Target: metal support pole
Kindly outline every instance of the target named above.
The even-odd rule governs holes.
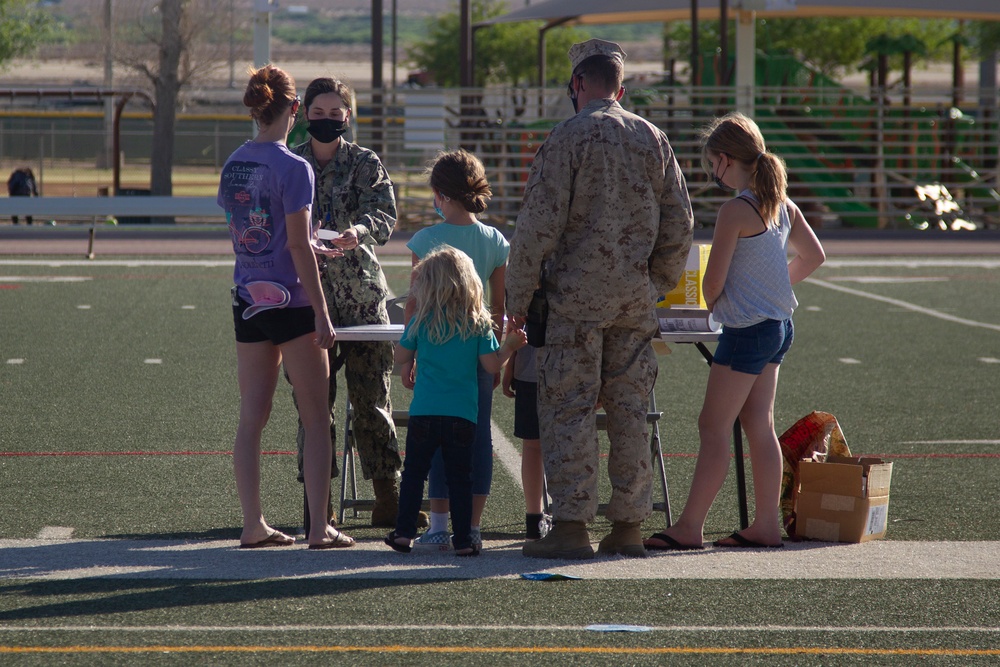
[[[384,107],[383,92],[384,85],[383,76],[383,51],[384,47],[383,30],[383,5],[382,0],[372,0],[371,7],[372,74],[372,115],[371,122],[372,132],[371,149],[380,156],[384,155],[383,132]]]
[[[255,67],[259,68],[269,63],[271,59],[270,48],[271,26],[271,15],[277,8],[275,0],[255,0],[253,51]]]

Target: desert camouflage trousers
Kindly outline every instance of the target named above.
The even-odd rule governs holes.
[[[390,381],[393,368],[393,344],[388,341],[354,342],[339,342],[329,350],[330,368],[329,399],[333,453],[331,477],[338,477],[336,400],[338,373],[343,368],[352,414],[351,429],[355,446],[361,462],[361,470],[365,479],[398,479],[402,466],[390,397]],[[356,306],[338,309],[328,301],[330,316],[336,327],[389,322],[384,300],[363,309],[367,311],[359,313]],[[298,477],[302,480],[304,429],[300,420],[296,439],[298,450]]]
[[[546,330],[546,346],[538,351],[538,411],[542,452],[549,493],[553,500],[553,518],[558,521],[591,521],[597,516],[598,504],[599,447],[594,407],[599,401],[608,416],[609,455],[607,471],[613,488],[606,516],[611,521],[638,522],[650,517],[652,506],[653,462],[646,422],[649,400],[657,375],[657,361],[650,344],[657,327],[652,311],[648,317],[602,322],[570,321],[551,314]]]

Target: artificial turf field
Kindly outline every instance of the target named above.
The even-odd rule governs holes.
[[[529,582],[517,573],[557,569],[561,564],[519,558],[514,544],[523,529],[523,497],[502,459],[511,461],[512,400],[495,393],[493,422],[502,434],[484,531],[487,549],[474,567],[489,569],[504,559],[499,575],[470,577],[448,554],[407,560],[383,548],[370,557],[389,564],[390,573],[336,573],[339,552],[307,553],[302,547],[253,553],[236,551],[240,520],[229,456],[238,403],[228,295],[232,261],[222,257],[75,261],[0,257],[0,577],[0,661],[4,664],[258,664],[328,658],[350,664],[627,664],[995,664],[1000,654],[1000,585],[995,573],[979,578],[909,576],[905,567],[889,576],[835,576],[789,568],[798,551],[750,556],[745,575],[680,575],[716,554],[663,554],[642,562],[655,573],[629,579],[616,559],[598,561],[582,581]],[[895,462],[886,543],[857,546],[813,545],[810,552],[831,564],[897,545],[911,553],[915,573],[941,542],[955,552],[997,539],[1000,340],[999,261],[989,257],[835,258],[797,290],[796,343],[782,367],[775,417],[779,432],[813,409],[836,414],[854,454],[884,455]],[[697,449],[696,425],[707,367],[692,346],[676,346],[661,362],[656,394],[674,515],[683,507]],[[264,443],[262,494],[267,518],[276,526],[294,532],[301,519],[301,486],[295,481],[294,416],[288,390],[280,386]],[[204,550],[210,576],[199,577],[198,561],[161,558],[147,571],[116,570],[102,552],[111,543],[119,550]],[[711,513],[705,535],[711,540],[738,528],[734,485],[729,481]],[[374,550],[385,530],[369,527],[364,514],[346,521],[345,530]],[[409,261],[401,256],[384,262],[392,289],[405,291]],[[585,629],[596,624],[641,626],[644,632],[601,632]],[[596,541],[609,527],[599,519],[590,530]],[[650,533],[664,526],[662,513],[646,522]],[[397,408],[408,402],[404,388],[393,388]]]

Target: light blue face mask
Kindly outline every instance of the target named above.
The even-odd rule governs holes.
[[[438,216],[443,220],[446,220],[446,217],[442,210],[438,205],[436,195],[433,200],[433,207]]]

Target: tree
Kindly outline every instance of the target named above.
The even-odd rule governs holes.
[[[970,41],[964,32],[964,21],[960,21],[959,29],[954,33],[941,42],[943,44],[951,44],[952,48],[952,107],[959,107],[961,103],[964,84],[964,75],[962,49],[970,46]]]
[[[150,182],[152,195],[171,196],[176,114],[182,89],[200,76],[225,65],[229,36],[217,34],[217,25],[229,25],[224,4],[207,0],[144,0],[126,5],[116,19],[121,35],[116,38],[115,61],[145,77],[154,89],[153,135]]]
[[[819,18],[815,19],[771,19],[758,21],[758,48],[768,52],[786,52],[806,61],[825,74],[833,76],[840,70],[857,68],[866,54],[866,45],[883,33],[892,36],[910,34],[926,44],[937,44],[941,34],[953,33],[957,25],[955,21],[935,20],[869,18]],[[946,48],[938,47],[928,52],[927,58],[945,60],[950,54]],[[716,36],[714,43],[719,43]]]
[[[38,8],[38,3],[34,0],[0,0],[0,64],[17,57],[30,54],[35,48],[50,32],[53,27],[51,17]]]
[[[531,85],[537,80],[537,50],[539,22],[521,22],[509,24],[499,24],[477,30],[475,34],[475,66],[474,79],[477,86],[492,84]],[[429,20],[427,38],[408,49],[407,54],[415,66],[429,72],[436,83],[445,86],[459,86],[459,14],[456,6],[452,11]],[[566,53],[572,44],[583,39],[582,34],[573,29],[561,28],[550,31],[547,35],[546,68],[548,82],[560,82],[570,78],[569,63]],[[508,11],[506,4],[500,0],[472,0],[471,9],[473,24],[502,15]]]
[[[898,38],[898,47],[902,50],[903,60],[904,106],[909,106],[911,99],[912,77],[912,59],[914,54],[923,57],[927,57],[929,53],[928,47],[924,41],[908,32]]]
[[[1000,50],[1000,22],[978,21],[972,21],[968,25],[972,44],[976,55],[981,58],[996,57],[996,53]]]
[[[888,87],[889,57],[904,52],[898,39],[893,37],[886,33],[881,33],[868,41],[865,45],[865,54],[870,55],[877,61],[877,86],[884,91]]]

